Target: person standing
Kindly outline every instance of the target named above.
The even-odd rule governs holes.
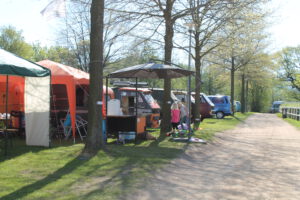
[[[184,106],[184,102],[180,102],[179,104],[180,116],[180,124],[183,130],[184,128],[183,129],[184,125],[185,123],[186,125],[187,115],[187,109],[185,105]]]
[[[180,120],[180,111],[178,105],[178,103],[176,102],[174,102],[171,107],[171,115],[172,131],[175,132],[176,132],[176,129],[178,132],[178,127]]]

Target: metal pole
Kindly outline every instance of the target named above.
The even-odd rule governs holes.
[[[105,134],[104,134],[102,129],[102,135],[105,137],[101,138],[104,140],[104,143],[107,143],[107,138],[108,134],[107,129],[108,131],[108,121],[107,123],[108,119],[108,95],[109,95],[108,92],[108,78],[110,77],[106,76],[106,90],[105,94],[106,92],[105,97],[105,119],[101,119],[104,120],[105,120]]]
[[[9,81],[8,83],[9,79],[7,74],[6,76],[6,100],[5,113],[6,117],[5,118],[5,126],[4,130],[5,138],[5,156],[7,156],[8,140],[7,126],[8,124],[8,85]]]
[[[135,126],[136,129],[135,136],[135,140],[136,142],[138,131],[138,79],[136,76],[135,80],[136,86],[136,128]]]
[[[188,95],[187,99],[188,109],[187,126],[188,126],[188,137],[190,140],[191,136],[191,117],[190,119],[191,113],[191,75],[189,75],[188,78],[188,84],[187,82],[188,88]],[[191,70],[191,39],[192,33],[192,29],[190,26],[189,31],[189,51],[188,66],[188,70]]]

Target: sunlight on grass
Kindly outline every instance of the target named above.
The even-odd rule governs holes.
[[[131,191],[137,185],[153,174],[158,169],[180,155],[188,145],[202,145],[200,144],[191,144],[180,142],[172,142],[171,138],[166,138],[162,141],[138,141],[137,143],[117,144],[111,139],[107,145],[108,152],[99,151],[98,154],[89,160],[80,159],[80,154],[84,145],[79,143],[74,145],[70,142],[65,142],[61,143],[56,141],[51,148],[33,147],[26,146],[23,140],[15,138],[13,142],[13,147],[9,149],[9,156],[5,159],[1,151],[0,164],[0,199],[89,199],[118,199],[119,196]],[[248,115],[236,114],[237,118],[227,117],[223,120],[211,119],[206,119],[201,125],[202,130],[196,132],[195,137],[211,140],[215,132],[232,128],[242,120],[244,120]],[[152,129],[151,134],[156,137],[159,136],[159,129]]]
[[[284,121],[288,122],[290,124],[298,129],[300,129],[300,121],[295,120],[290,118],[284,118]],[[282,118],[282,114],[281,113],[277,113],[277,116],[281,118]]]
[[[212,140],[215,133],[218,132],[228,130],[233,128],[238,124],[242,122],[249,116],[254,113],[247,113],[243,114],[239,113],[235,113],[235,117],[229,116],[228,116],[223,119],[215,119],[217,118],[206,119],[202,122],[200,126],[200,130],[196,131],[195,133],[195,137],[198,137],[205,140],[210,141]]]

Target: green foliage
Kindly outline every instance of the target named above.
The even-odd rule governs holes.
[[[202,92],[208,95],[220,94],[224,94],[228,95],[230,92],[230,82],[229,77],[230,79],[229,73],[223,68],[217,65],[211,65],[203,69],[202,77],[201,92]]]
[[[39,44],[38,43],[32,45],[33,51],[34,51],[33,60],[37,62],[43,60],[47,59],[52,61],[67,65],[77,68],[79,67],[78,63],[77,62],[75,54],[67,48],[58,46],[48,47],[43,47]]]
[[[286,107],[299,108],[300,106],[300,102],[285,102],[279,106],[282,108],[282,107]]]
[[[31,59],[34,53],[32,47],[27,43],[26,43],[24,38],[22,35],[22,31],[19,31],[14,28],[15,27],[8,26],[6,27],[4,27],[0,28],[0,48],[1,48],[17,55],[26,59]]]
[[[271,99],[271,89],[270,91],[271,86],[267,84],[269,84],[269,80],[267,79],[263,79],[259,81],[251,81],[249,91],[249,99],[250,103],[251,111],[256,112],[269,112],[270,105]]]
[[[280,77],[284,80],[285,80],[289,81],[292,87],[297,89],[299,92],[300,90],[300,45],[296,47],[289,47],[285,48],[279,53],[279,57],[277,60],[278,65],[282,68],[281,69],[282,73],[280,73]]]

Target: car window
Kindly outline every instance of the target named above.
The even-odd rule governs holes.
[[[206,103],[206,102],[203,96],[200,96],[201,100],[200,98],[201,103]]]
[[[224,100],[224,98],[220,97],[209,97],[213,103],[217,104],[221,104],[225,103]]]

